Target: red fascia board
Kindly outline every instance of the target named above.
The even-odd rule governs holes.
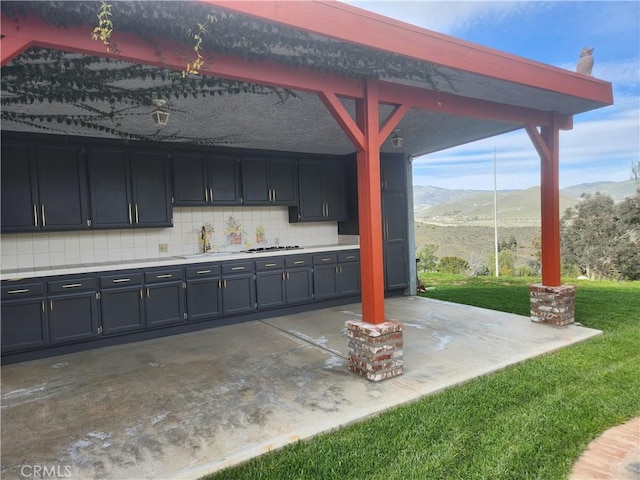
[[[2,43],[3,51],[6,40],[18,46],[36,46],[137,63],[181,71],[185,69],[186,64],[193,55],[193,47],[164,39],[154,39],[153,44],[132,33],[113,31],[111,42],[118,52],[107,51],[107,47],[99,41],[92,40],[90,36],[92,29],[90,25],[60,28],[45,22],[34,14],[27,17],[12,18],[3,13],[1,17],[3,38]],[[364,89],[362,80],[335,75],[317,73],[302,67],[292,69],[276,62],[266,61],[251,63],[239,58],[202,52],[205,63],[200,70],[201,74],[309,92],[330,91],[347,98],[362,98]],[[15,49],[14,56],[20,54],[23,50]]]
[[[4,36],[0,41],[0,65],[3,66],[31,46],[32,41],[29,39],[14,37],[10,37]]]
[[[318,0],[289,2],[273,0],[251,1],[217,0],[196,0],[203,3],[315,33],[324,36],[374,49],[390,52],[421,61],[519,84],[591,100],[600,103],[604,106],[614,104],[611,83],[530,60],[424,29],[338,2]]]

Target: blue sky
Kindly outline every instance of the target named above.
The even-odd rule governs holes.
[[[600,181],[623,181],[630,178],[631,164],[640,160],[640,1],[530,1],[508,2],[484,1],[451,2],[374,0],[370,1],[350,1],[346,3],[425,28],[558,67],[574,71],[582,46],[595,47],[593,76],[613,83],[614,105],[574,117],[574,130],[560,132],[560,187]],[[414,184],[443,187],[493,190],[493,151],[496,147],[498,189],[526,188],[539,185],[539,159],[526,133],[519,131],[414,159]]]

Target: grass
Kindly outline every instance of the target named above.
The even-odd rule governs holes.
[[[576,321],[586,326],[604,330],[604,335],[546,356],[539,357],[384,413],[374,418],[313,439],[295,444],[207,478],[214,479],[545,479],[565,479],[574,462],[592,439],[608,428],[640,415],[640,283],[579,282],[576,301]],[[428,297],[528,315],[529,301],[527,285],[533,279],[499,278],[478,278],[432,275],[425,278]]]

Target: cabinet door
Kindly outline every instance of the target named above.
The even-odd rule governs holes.
[[[401,154],[381,154],[381,182],[382,191],[396,191],[400,193],[405,193],[405,157]]]
[[[40,222],[38,211],[39,200],[37,194],[36,168],[31,146],[27,143],[3,141],[1,147],[1,223],[2,232],[34,231],[38,229]]]
[[[299,195],[300,221],[319,221],[324,220],[324,214],[325,210],[324,203],[324,195],[322,177],[322,166],[320,161],[310,160],[301,160],[298,167],[299,177]]]
[[[282,306],[285,304],[285,294],[283,282],[283,273],[282,269],[277,271],[270,271],[258,272],[256,275],[256,296],[258,309],[264,309]]]
[[[325,209],[325,215],[327,220],[339,221],[347,219],[346,196],[346,181],[344,163],[342,160],[327,160],[323,165],[323,169]]]
[[[314,296],[315,300],[319,300],[336,297],[338,291],[337,280],[337,268],[335,264],[330,264],[328,265],[323,265],[315,266],[313,274],[314,292]]]
[[[291,159],[271,159],[269,162],[269,186],[272,192],[272,204],[279,205],[295,205],[297,202],[297,169],[296,161]]]
[[[147,285],[145,288],[146,292],[145,309],[147,327],[155,327],[185,322],[185,312],[184,290],[181,282],[168,282],[159,284]]]
[[[239,162],[236,156],[230,155],[216,155],[209,158],[207,164],[207,168],[209,187],[209,203],[216,205],[232,205],[239,204],[240,193],[239,170]]]
[[[311,268],[301,268],[297,269],[290,269],[285,272],[285,287],[286,303],[289,305],[309,302],[313,300],[313,285]]]
[[[86,292],[69,295],[50,296],[48,300],[49,314],[48,313],[51,344],[68,343],[94,338],[98,336],[98,307],[97,303],[96,292]]]
[[[188,281],[186,293],[187,299],[187,311],[189,321],[198,321],[218,317],[222,315],[222,298],[219,278],[209,278],[205,279]]]
[[[205,160],[203,154],[196,152],[174,152],[172,156],[173,168],[173,181],[175,206],[189,206],[206,205],[209,197],[208,187],[205,168]]]
[[[45,347],[49,344],[49,338],[47,318],[44,297],[10,301],[2,301],[1,308],[1,337],[2,353]]]
[[[132,200],[128,186],[130,184],[127,153],[124,149],[101,147],[94,147],[88,150],[87,157],[91,204],[91,216],[94,228],[120,228],[133,226]]]
[[[387,289],[396,289],[408,286],[407,241],[406,242],[407,228],[405,198],[404,194],[385,194],[382,196],[383,206],[383,240],[385,271],[385,283]]]
[[[139,226],[172,226],[172,213],[168,158],[166,152],[154,151],[131,150],[130,154],[132,190],[134,202],[133,209],[133,223]]]
[[[242,187],[243,203],[246,205],[264,205],[270,203],[270,191],[267,180],[268,170],[268,166],[267,159],[255,158],[243,158],[241,162],[242,176]]]
[[[141,287],[124,287],[120,288],[106,289],[101,291],[100,307],[103,330],[104,335],[116,334],[144,329],[145,325],[143,296]]]
[[[41,228],[49,230],[79,229],[88,228],[88,206],[84,157],[79,146],[60,144],[42,144],[37,149],[37,169],[40,205]]]
[[[342,295],[356,295],[360,293],[360,266],[359,262],[352,262],[348,263],[343,263],[339,265],[338,284],[338,293]]]
[[[223,311],[225,315],[230,315],[254,311],[256,306],[255,283],[253,274],[245,275],[229,276],[223,278],[223,289],[222,293],[223,299]]]

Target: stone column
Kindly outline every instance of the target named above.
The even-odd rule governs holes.
[[[572,285],[563,285],[552,287],[539,284],[529,285],[530,295],[530,310],[531,320],[535,322],[544,323],[560,326],[568,325],[575,322],[575,293],[576,287]]]
[[[400,321],[390,320],[376,324],[350,320],[345,323],[347,329],[348,339],[349,370],[374,382],[394,377],[403,374],[403,325]]]

